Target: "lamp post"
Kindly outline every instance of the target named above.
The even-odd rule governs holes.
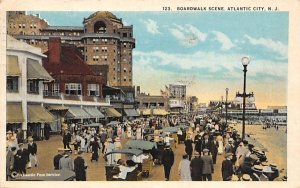
[[[243,70],[244,74],[244,78],[243,91],[242,98],[243,96],[243,114],[242,118],[243,122],[242,127],[242,140],[246,139],[245,138],[245,105],[246,107],[245,103],[246,97],[250,95],[247,95],[246,92],[246,78],[247,66],[250,62],[250,58],[248,57],[243,57],[241,60],[242,64],[244,68]]]
[[[227,113],[228,101],[227,103],[228,97],[228,93],[229,89],[227,88],[224,90],[226,91],[226,95],[225,108],[225,125],[227,129]]]

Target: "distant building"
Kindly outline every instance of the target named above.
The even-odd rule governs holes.
[[[44,53],[49,50],[48,42],[49,38],[55,36],[59,36],[62,43],[75,45],[79,50],[84,62],[89,65],[95,72],[95,73],[104,77],[103,79],[108,86],[132,86],[132,52],[135,47],[135,40],[133,37],[133,26],[124,26],[122,20],[110,12],[104,11],[96,12],[88,17],[83,19],[83,26],[50,26],[48,22],[37,15],[27,15],[25,11],[9,11],[7,14],[7,33],[19,40],[23,41],[33,46],[41,48]]]
[[[170,98],[183,99],[187,98],[186,97],[186,85],[180,84],[169,84],[169,86]]]

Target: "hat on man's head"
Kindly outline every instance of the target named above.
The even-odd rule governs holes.
[[[284,181],[287,181],[287,176],[286,175],[282,177],[283,182]]]
[[[107,141],[108,142],[112,142],[112,138],[108,138]]]
[[[233,174],[231,180],[232,181],[239,181],[239,177],[238,176]]]
[[[226,153],[225,156],[225,158],[228,158],[229,156],[233,156],[233,153]]]
[[[249,158],[250,156],[250,160],[251,159],[256,161],[259,160],[258,156],[255,154],[250,154]]]
[[[263,167],[259,165],[254,165],[251,169],[254,171],[258,172],[262,172],[263,171]]]
[[[203,149],[203,153],[204,152],[208,153],[209,151],[209,149],[205,149],[207,148]]]
[[[33,141],[33,138],[32,137],[28,137],[28,141]]]
[[[229,138],[228,142],[233,142],[233,138]]]
[[[63,148],[58,148],[58,150],[57,148],[58,152],[64,152],[66,150]]]
[[[243,174],[242,179],[241,177],[242,181],[252,181],[252,180],[250,176],[251,175],[246,174]]]

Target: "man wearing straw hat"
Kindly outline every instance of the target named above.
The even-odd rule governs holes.
[[[165,180],[168,181],[169,181],[170,176],[170,172],[172,167],[174,163],[174,153],[170,147],[170,144],[168,143],[165,148],[165,149],[162,154],[162,163],[164,166]]]
[[[73,171],[74,169],[74,163],[72,159],[71,157],[70,159],[70,156],[71,150],[67,149],[65,149],[65,153],[63,157],[59,160],[59,169],[64,170],[68,170]]]

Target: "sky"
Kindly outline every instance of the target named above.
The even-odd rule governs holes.
[[[288,61],[288,12],[282,12],[158,12],[113,12],[117,17],[122,19],[124,25],[133,25],[133,35],[136,40],[136,47],[133,51],[133,85],[141,86],[141,90],[152,95],[159,95],[161,89],[165,90],[165,85],[181,82],[189,83],[187,89],[187,95],[198,97],[199,101],[207,103],[211,100],[220,100],[221,96],[225,96],[225,88],[229,88],[228,100],[233,100],[236,93],[243,90],[243,67],[240,59],[245,56],[249,56],[251,60],[247,68],[247,93],[254,92],[257,108],[279,105],[287,105]],[[28,14],[39,13],[41,18],[46,19],[50,25],[82,26],[83,17],[87,17],[94,12],[28,12]]]

